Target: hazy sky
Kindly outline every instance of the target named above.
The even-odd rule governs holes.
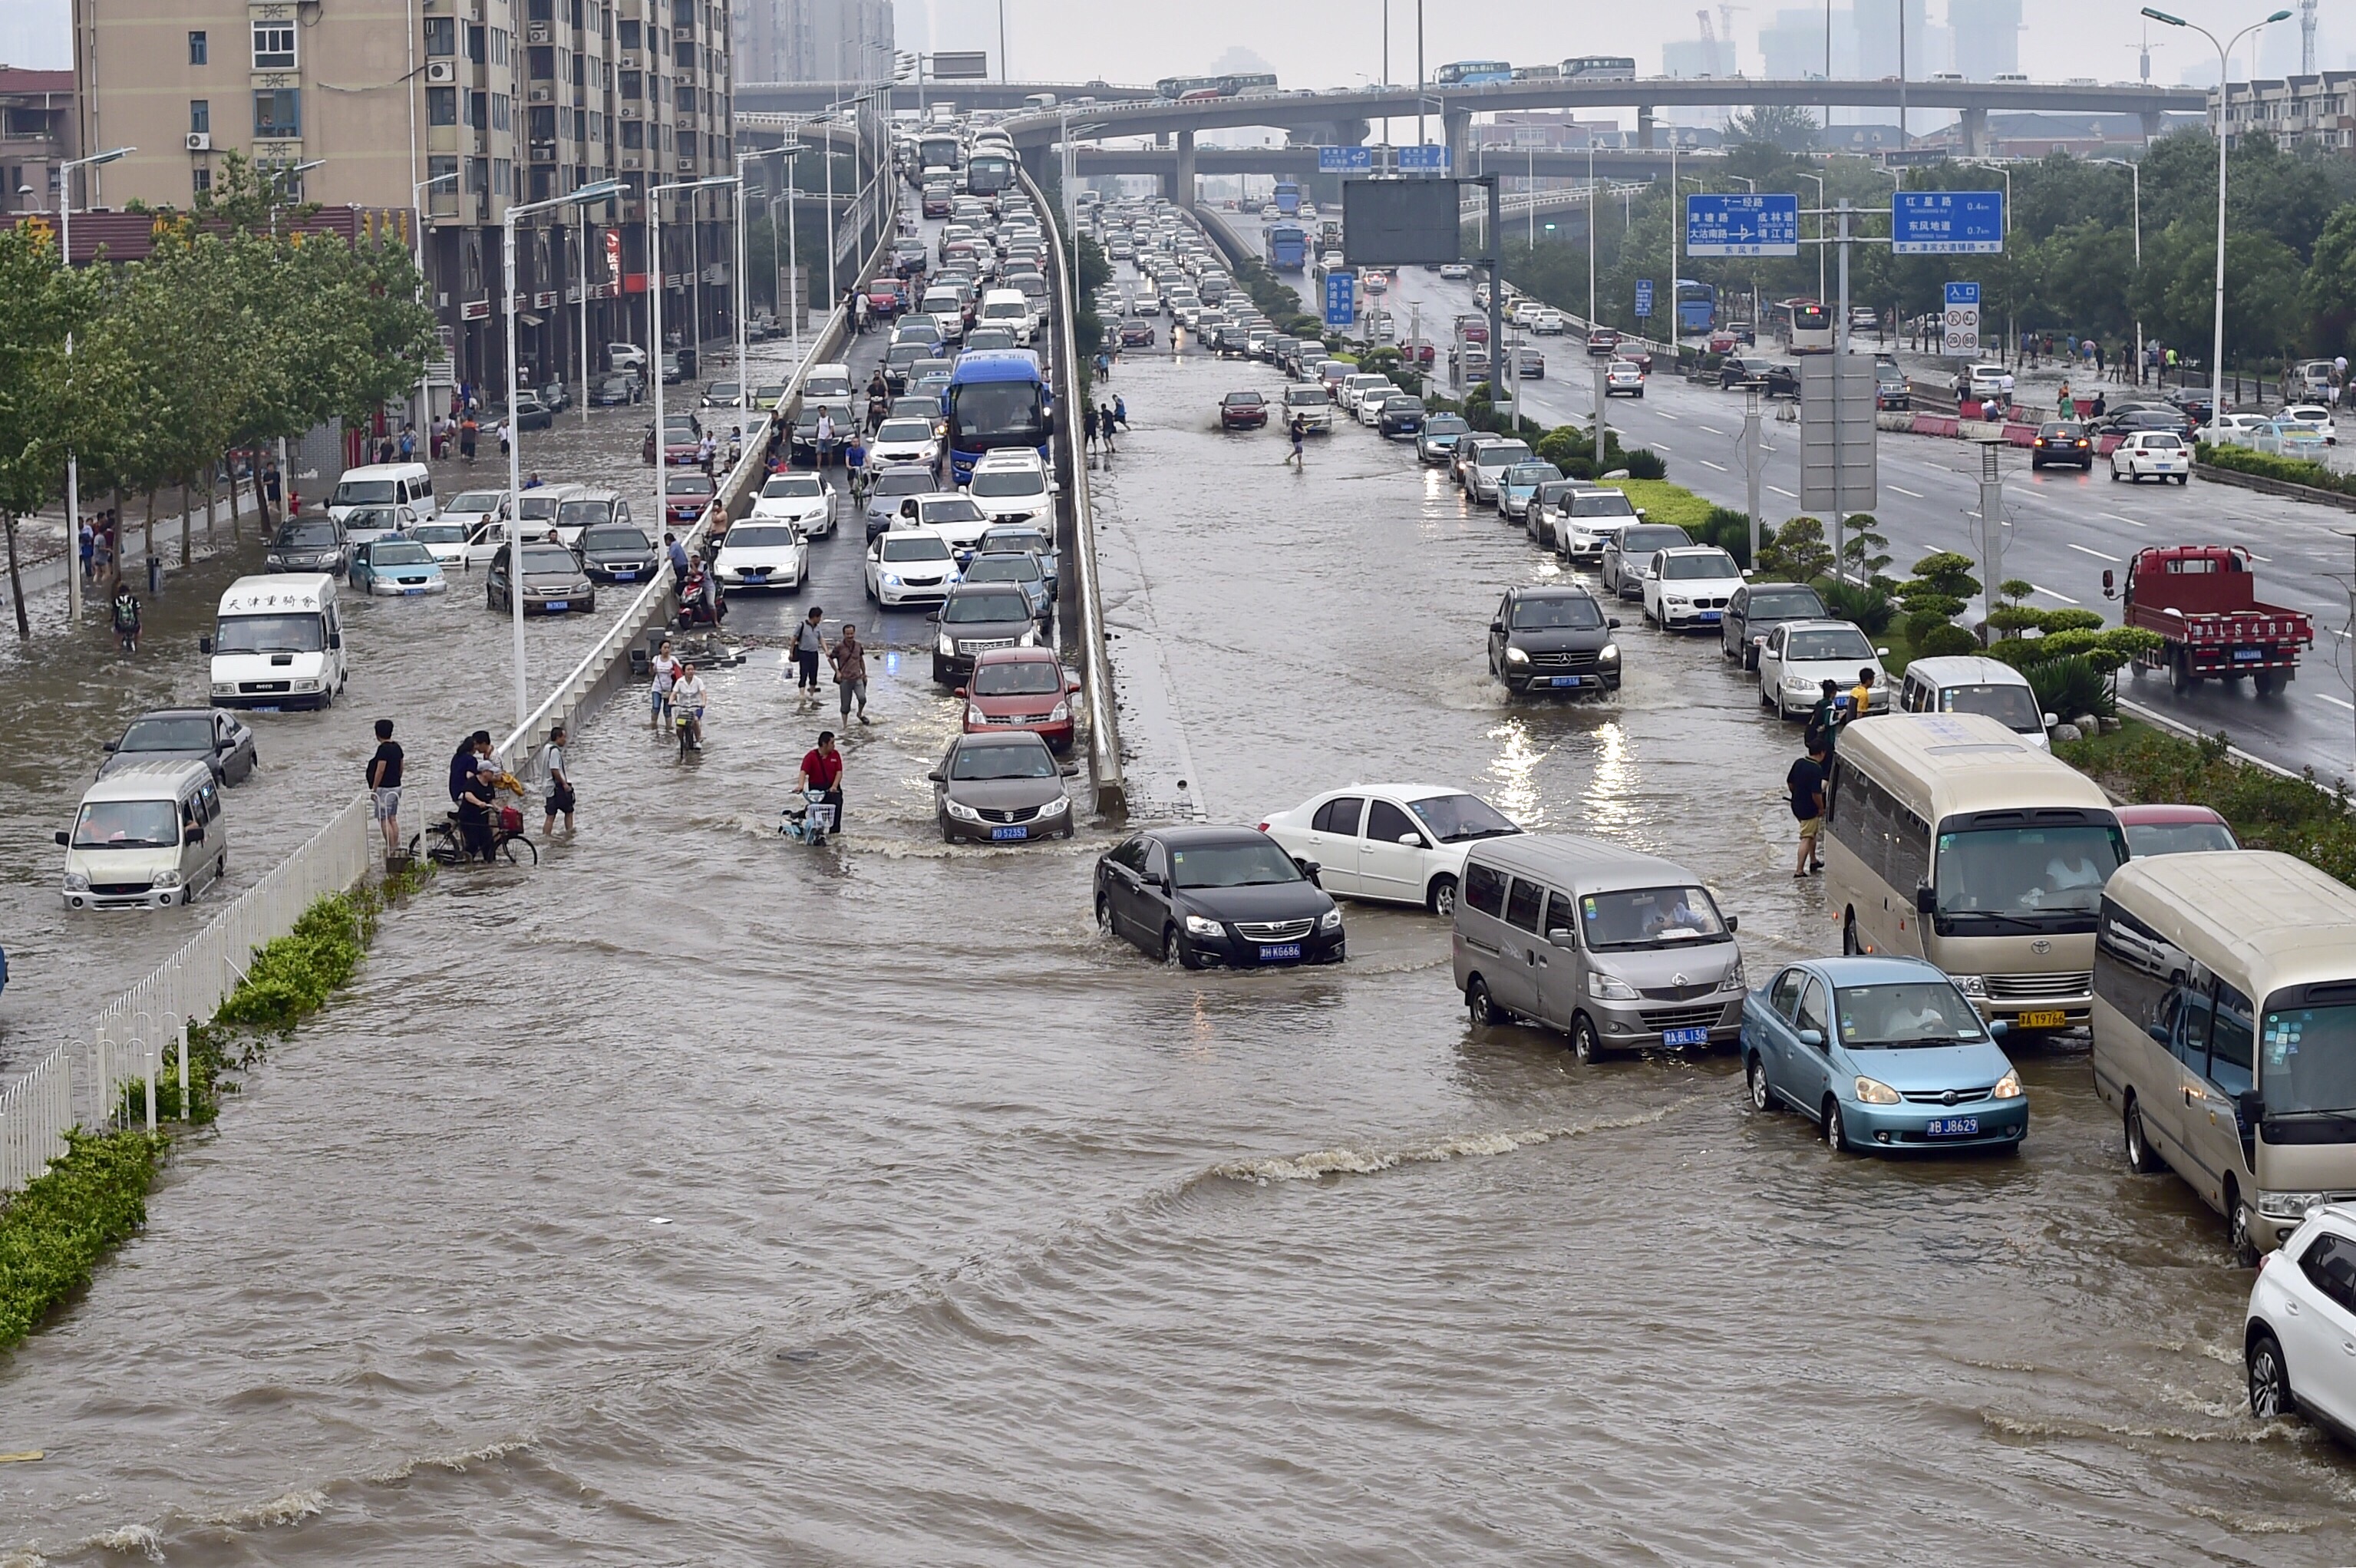
[[[1186,0],[1177,14],[1098,0],[1003,0],[1010,59],[1015,75],[1034,79],[1147,81],[1164,75],[1201,73],[1230,47],[1246,47],[1271,63],[1288,86],[1333,87],[1381,78],[1383,0]],[[1632,16],[1624,0],[1484,0],[1476,5],[1426,4],[1426,67],[1459,59],[1502,58],[1527,64],[1594,52],[1633,55],[1643,74],[1659,71],[1663,42],[1698,37],[1693,8],[1677,5]],[[2104,81],[2134,79],[2140,0],[2027,0],[2019,56],[2032,76],[2092,75]],[[1000,0],[895,0],[902,48],[987,48],[996,65]],[[0,62],[50,69],[69,66],[68,0],[0,0]],[[2214,53],[2196,34],[2155,27],[2154,79],[2172,82],[2190,74],[2214,81]],[[2356,0],[2324,0],[2320,59],[2333,70],[2356,64]],[[2265,0],[2175,0],[2177,12],[2223,34],[2255,20],[2270,8]],[[1755,34],[1781,10],[1821,11],[1821,5],[1762,2],[1730,15],[1745,71],[1760,70]],[[1414,81],[1417,0],[1390,0],[1392,80]],[[2297,20],[2268,28],[2260,67],[2266,75],[2297,68]],[[1931,22],[1944,23],[1947,0],[1926,0]],[[2236,57],[2236,78],[2249,74],[2246,50]],[[1712,26],[1724,27],[1713,4]]]

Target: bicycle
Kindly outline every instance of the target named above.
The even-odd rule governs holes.
[[[412,861],[421,854],[437,866],[458,866],[474,858],[467,848],[456,814],[453,812],[428,825],[423,833],[412,835],[407,850]],[[509,828],[502,815],[492,823],[493,848],[512,865],[537,865],[537,848],[519,827]],[[433,842],[429,844],[423,842],[430,836]]]

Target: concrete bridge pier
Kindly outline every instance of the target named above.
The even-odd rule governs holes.
[[[1195,132],[1183,128],[1176,133],[1176,167],[1171,180],[1171,188],[1165,194],[1183,209],[1192,211],[1196,206],[1196,173]]]
[[[1473,113],[1468,109],[1450,107],[1444,110],[1442,120],[1443,139],[1448,151],[1450,171],[1459,178],[1470,174],[1470,134]]]
[[[1655,113],[1654,106],[1646,104],[1637,106],[1637,147],[1642,150],[1653,150],[1655,146]]]
[[[1977,108],[1965,108],[1960,111],[1960,128],[1965,156],[1974,157],[1986,156],[1987,110]],[[2150,117],[2146,116],[2147,126]]]

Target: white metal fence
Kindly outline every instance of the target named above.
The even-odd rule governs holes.
[[[68,1152],[63,1132],[73,1124],[71,1061],[69,1049],[62,1047],[0,1094],[0,1195],[16,1191],[45,1172],[49,1163]]]

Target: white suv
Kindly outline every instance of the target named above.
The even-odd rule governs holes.
[[[2252,1415],[2265,1421],[2300,1412],[2344,1433],[2356,1433],[2356,1209],[2342,1203],[2309,1208],[2302,1224],[2277,1251],[2263,1255],[2247,1306],[2244,1338],[2248,1396]]]
[[[2008,399],[2017,389],[2014,376],[1998,364],[1974,364],[1958,377],[1957,389],[1960,395],[1974,400],[1985,402],[1993,399]]]
[[[992,524],[1042,521],[1052,530],[1055,487],[1034,451],[1023,449],[989,452],[976,464],[964,492]]]
[[[1726,551],[1711,544],[1657,550],[1642,580],[1641,588],[1644,617],[1667,630],[1718,627],[1735,590],[1742,585],[1744,575]]]

